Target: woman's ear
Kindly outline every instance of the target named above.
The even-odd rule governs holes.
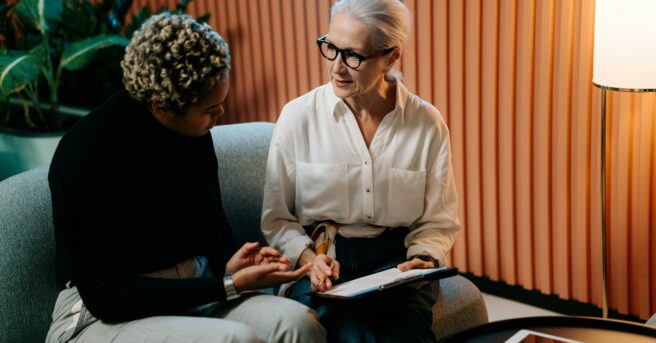
[[[161,123],[165,125],[170,121],[171,117],[167,112],[161,109],[153,102],[150,105],[150,111],[157,120]]]
[[[389,71],[393,67],[400,57],[400,52],[398,49],[394,49],[389,55],[386,60],[385,71],[385,72]]]

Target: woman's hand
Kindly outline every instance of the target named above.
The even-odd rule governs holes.
[[[430,261],[425,261],[420,259],[416,257],[415,257],[411,260],[397,265],[398,269],[403,272],[408,270],[415,269],[424,269],[433,268],[437,267],[434,262]]]
[[[309,271],[312,264],[309,263],[294,271],[288,271],[289,263],[265,263],[263,264],[249,266],[239,270],[232,275],[234,285],[237,292],[265,288],[288,282],[296,281]]]
[[[328,290],[332,287],[332,280],[337,280],[339,277],[340,266],[339,262],[324,254],[317,254],[309,271],[308,276],[311,282],[311,286],[312,292],[322,292]]]
[[[289,262],[286,257],[284,257],[276,250],[270,247],[266,247],[260,248],[259,242],[249,242],[251,243],[246,243],[233,255],[226,265],[226,272],[233,274],[244,268],[256,265],[276,263],[281,264],[285,266],[285,270],[289,269]]]

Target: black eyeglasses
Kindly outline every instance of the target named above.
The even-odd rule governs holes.
[[[326,41],[326,36],[323,36],[317,39],[317,44],[322,55],[324,57],[329,60],[334,61],[340,53],[342,60],[346,66],[353,69],[357,69],[363,61],[388,54],[396,48],[389,48],[369,56],[364,56],[349,49],[341,49]]]

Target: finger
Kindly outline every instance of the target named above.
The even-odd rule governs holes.
[[[259,252],[262,255],[266,257],[275,257],[277,258],[281,256],[280,252],[270,247],[262,247]]]
[[[435,266],[435,264],[433,262],[429,261],[424,261],[419,259],[415,259],[412,261],[416,261],[417,263],[413,265],[413,269],[423,269],[434,268]]]
[[[325,289],[325,281],[327,278],[325,274],[319,273],[313,273],[315,277],[314,276],[313,283],[315,287],[316,287],[318,291],[323,292]]]
[[[284,261],[277,260],[279,261],[274,261],[284,270],[290,270],[291,268],[291,267],[288,261]],[[271,263],[273,263],[272,261]]]
[[[311,273],[310,276],[310,281],[313,288],[318,289],[318,284],[319,286],[320,281],[316,273]]]
[[[272,264],[262,264],[252,267],[257,267],[263,273],[271,273],[280,271],[280,267],[279,265],[275,263],[270,263]]]
[[[283,272],[288,270],[287,265],[276,263],[275,263],[264,264],[266,265],[270,265],[275,266],[275,271],[283,271]]]
[[[408,261],[403,263],[402,263],[398,265],[397,266],[398,269],[403,272],[414,268],[412,266],[412,261]]]
[[[325,279],[325,276],[316,265],[313,265],[311,271],[311,282],[318,290],[322,290],[322,284]]]
[[[256,261],[260,260],[260,263],[270,263],[277,262],[277,258],[273,257],[266,257],[258,256],[258,258],[256,258]]]
[[[278,263],[289,264],[289,261],[285,258],[270,256],[262,257],[261,256],[256,260],[257,262],[259,259],[259,263]]]
[[[271,263],[269,264],[265,264],[257,265],[262,267],[261,272],[265,273],[288,272],[289,268],[288,269],[288,265],[284,264],[276,263]]]
[[[303,277],[312,266],[312,265],[313,264],[310,263],[306,264],[296,270],[292,272],[291,272],[295,279],[295,280],[300,278]]]
[[[248,242],[244,244],[243,244],[241,248],[238,251],[239,254],[244,255],[248,254],[250,252],[259,248],[259,242]]]
[[[314,265],[313,269],[317,279],[317,286],[321,292],[322,290],[323,292],[325,285],[325,280],[329,278],[329,276],[324,273],[324,269],[323,269],[315,264]]]
[[[333,277],[332,278],[333,280],[337,280],[339,279],[340,267],[341,266],[339,262],[335,260],[333,260],[332,273]]]
[[[289,264],[289,260],[285,257],[267,257],[267,259],[268,261],[282,263]]]
[[[320,267],[315,263],[312,267],[312,274],[314,274],[316,278],[316,283],[315,285],[321,290],[323,290],[323,284],[327,277],[329,276],[324,273],[324,269]]]
[[[321,277],[325,274],[322,271],[322,270],[316,263],[312,265],[311,270],[319,279]]]
[[[411,269],[421,269],[430,268],[434,267],[432,262],[425,261],[415,258],[415,259],[403,263],[398,265],[397,268],[402,271],[410,270]]]
[[[306,273],[312,268],[313,264],[311,263],[307,263],[296,270],[300,272],[301,276],[302,275]]]
[[[307,268],[300,268],[294,271],[278,272],[274,272],[275,277],[278,282],[290,282],[295,281],[301,278],[305,275]],[[311,286],[316,288],[314,285]]]
[[[321,255],[317,255],[317,257],[314,262],[315,262],[316,267],[317,265],[321,270],[323,274],[330,275],[332,274],[331,269],[331,265],[333,260],[328,256],[323,254],[319,254]]]

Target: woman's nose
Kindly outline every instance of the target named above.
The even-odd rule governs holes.
[[[219,118],[217,117],[221,117],[224,113],[224,107],[223,105],[219,105],[219,107],[213,116]]]
[[[333,70],[337,72],[338,71],[342,71],[347,68],[342,58],[342,54],[343,53],[339,52],[335,59],[331,62],[333,62]]]

